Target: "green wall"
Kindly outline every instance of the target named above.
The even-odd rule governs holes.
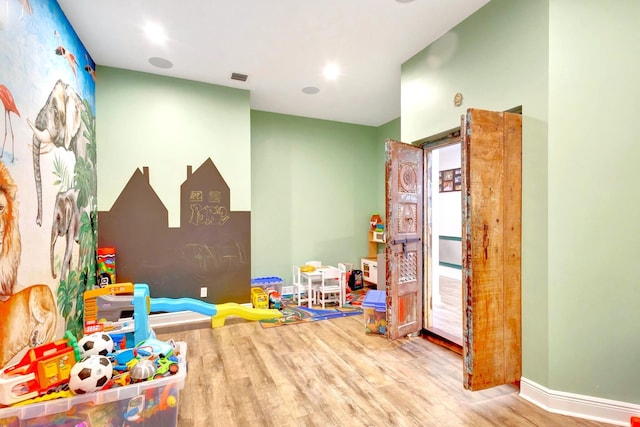
[[[98,67],[96,93],[98,149],[98,210],[109,210],[136,168],[149,167],[151,184],[169,211],[170,226],[179,227],[179,206],[180,186],[186,178],[186,165],[192,165],[194,170],[210,157],[231,189],[231,209],[235,211],[251,211],[250,99],[248,91],[203,83],[107,67]]]
[[[640,152],[634,125],[640,90],[638,83],[640,32],[640,2],[633,0],[618,0],[614,2],[554,0],[550,2],[549,121],[549,387],[555,389],[639,403],[640,369],[638,365],[640,342],[638,337],[640,289],[634,267],[637,263],[640,209],[634,188],[639,181],[637,162]]]
[[[637,386],[640,380],[637,358],[640,346],[635,327],[640,321],[636,306],[640,293],[633,270],[635,250],[634,241],[640,233],[637,219],[640,208],[627,187],[638,180],[633,163],[640,150],[632,137],[631,120],[638,93],[635,73],[640,61],[635,53],[640,40],[636,25],[640,20],[640,3],[633,0],[613,2],[565,0],[536,1],[522,0],[494,0],[405,63],[402,68],[402,140],[410,142],[457,127],[466,108],[473,107],[499,111],[523,105],[523,221],[522,254],[523,377],[554,390],[640,404]],[[451,100],[457,91],[464,95],[463,108],[455,108]]]
[[[279,276],[289,283],[291,279],[291,267],[315,258],[329,264],[348,262],[358,266],[360,257],[366,256],[368,221],[372,212],[384,205],[384,199],[380,200],[380,187],[384,185],[380,172],[379,128],[256,111],[251,111],[252,203],[252,277]]]

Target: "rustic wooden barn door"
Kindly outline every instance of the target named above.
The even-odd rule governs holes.
[[[462,149],[463,219],[462,241],[463,247],[463,333],[464,385],[466,389],[477,390],[519,381],[521,376],[521,134],[521,118],[519,114],[492,112],[469,108],[462,124],[463,145]]]
[[[387,139],[386,144],[386,220],[387,224],[386,267],[388,338],[393,339],[415,333],[422,330],[423,284],[422,278],[423,250],[422,232],[423,228],[423,152],[422,148]]]

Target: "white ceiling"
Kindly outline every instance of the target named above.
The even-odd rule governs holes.
[[[351,123],[378,126],[400,116],[400,65],[488,2],[484,0],[196,0],[187,1],[166,0],[57,0],[95,62],[99,65],[151,73],[250,90],[251,109]],[[149,22],[163,25],[169,39],[162,47],[149,42],[142,29]],[[322,69],[331,60],[342,68],[342,75],[335,81],[327,81],[322,75]],[[162,57],[174,63],[171,69],[157,68],[148,62],[149,57]],[[249,74],[247,82],[230,80],[231,72]],[[314,95],[303,94],[302,89],[309,86],[319,87],[320,92]]]

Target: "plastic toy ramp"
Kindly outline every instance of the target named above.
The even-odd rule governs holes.
[[[223,326],[225,321],[226,317],[232,315],[240,317],[244,319],[254,321],[258,320],[279,318],[283,316],[282,312],[276,309],[262,309],[246,307],[236,303],[217,304],[217,314],[212,317],[212,328]]]
[[[161,311],[166,312],[193,311],[208,316],[213,316],[217,314],[217,310],[216,305],[207,303],[202,301],[190,298],[150,298],[150,312],[156,312]]]
[[[270,319],[282,317],[282,313],[278,310],[272,309],[257,309],[243,306],[236,303],[212,304],[206,303],[202,301],[190,298],[150,298],[150,312],[156,312],[160,311],[165,312],[191,311],[212,317],[212,328],[223,326],[227,316],[234,315],[249,320],[254,320]]]

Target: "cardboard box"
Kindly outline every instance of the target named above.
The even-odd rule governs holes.
[[[386,292],[381,290],[369,290],[366,295],[362,303],[363,313],[364,315],[365,333],[370,334],[377,334],[386,335],[387,331],[386,308]]]
[[[175,375],[92,393],[20,406],[13,406],[0,409],[0,426],[14,427],[77,426],[114,426],[133,425],[146,427],[167,426],[177,426],[179,402],[179,391],[184,388],[187,370],[186,355],[187,348],[185,342],[178,342],[179,354],[179,370]]]

